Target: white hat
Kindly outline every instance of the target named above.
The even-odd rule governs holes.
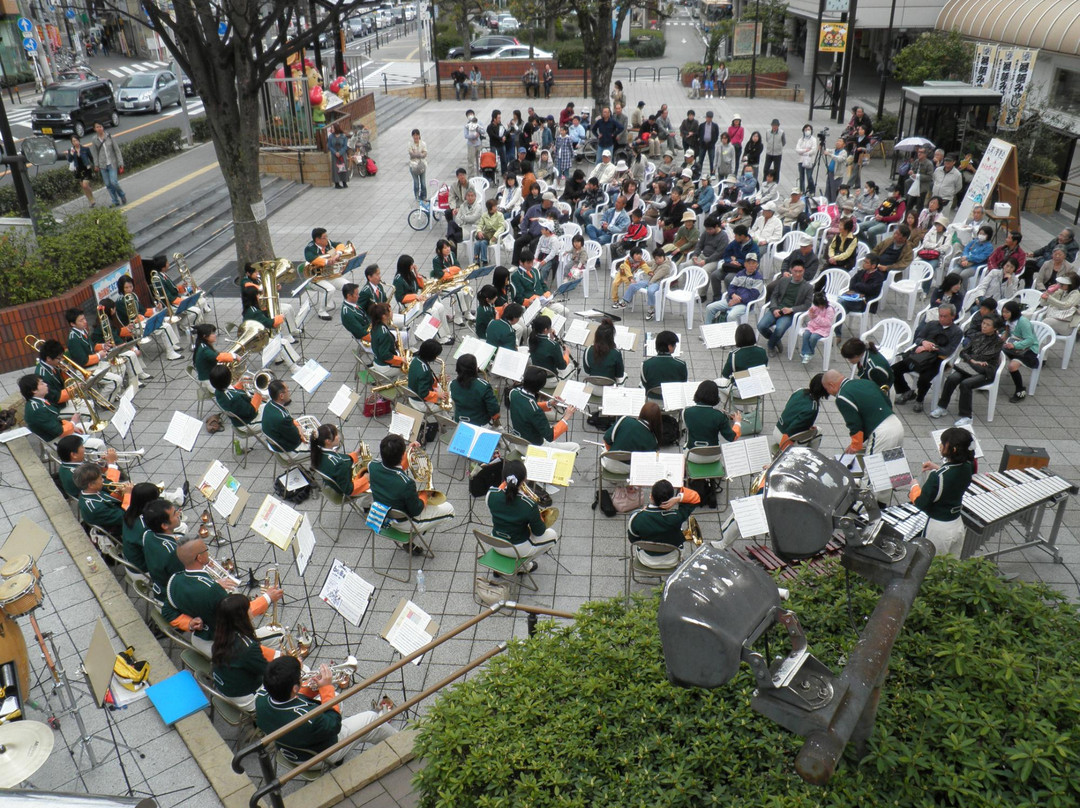
[[[744,264],[749,261],[759,262],[759,258],[757,253],[751,252],[744,257]]]
[[[799,246],[812,246],[814,242],[814,238],[808,234],[802,233],[800,236],[798,243]]]
[[[684,158],[694,157],[695,153],[693,149],[687,149],[684,153]]]
[[[774,202],[768,202],[762,206],[761,210],[763,211],[776,212],[777,208]]]
[[[1064,276],[1055,276],[1055,283],[1062,284],[1071,284],[1070,279]]]
[[[734,120],[740,120],[741,122],[741,115],[736,113],[737,114],[732,114],[731,119]]]
[[[611,157],[612,153],[610,149],[604,149],[602,152],[601,156]]]
[[[555,226],[553,221],[549,219],[544,219],[539,222],[540,228],[554,232]]]
[[[619,172],[627,171],[628,167],[625,160],[619,160],[616,164],[616,171]]]
[[[681,173],[681,177],[692,178],[692,170],[689,168],[684,168]]]
[[[542,195],[542,201],[557,202],[557,198],[555,194],[549,191]]]
[[[789,193],[793,195],[801,194],[802,193],[801,189],[797,186],[793,186],[795,187],[792,187]]]

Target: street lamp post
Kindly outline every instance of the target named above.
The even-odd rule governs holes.
[[[883,52],[883,61],[881,75],[880,91],[877,109],[877,118],[880,119],[883,114],[884,110],[891,42],[896,8],[896,0],[892,0],[888,27]]]
[[[753,47],[750,86],[750,99],[756,98],[756,60],[758,48],[757,36],[760,24],[760,0],[755,0],[755,30],[752,37],[752,43]]]

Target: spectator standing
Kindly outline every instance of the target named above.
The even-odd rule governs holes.
[[[720,62],[714,73],[714,79],[718,98],[726,99],[727,87],[727,83],[729,79],[729,71],[724,62]],[[710,93],[709,97],[712,97]]]
[[[491,147],[495,152],[499,159],[501,173],[506,174],[506,166],[510,159],[507,155],[507,133],[506,128],[502,123],[500,110],[496,109],[491,113],[491,121],[487,128],[488,139]]]
[[[127,204],[127,198],[119,184],[119,176],[124,172],[124,165],[123,156],[120,149],[116,144],[111,134],[107,133],[101,123],[95,123],[94,128],[95,135],[90,146],[94,164],[94,170],[100,172],[104,183],[110,194],[112,201],[112,208]]]
[[[962,187],[963,182],[961,173],[955,166],[955,157],[951,155],[944,156],[942,165],[934,170],[933,183],[931,189],[931,196],[940,197],[944,202],[942,213],[946,215],[951,213],[954,202]]]
[[[474,64],[471,69],[469,74],[468,81],[470,96],[470,100],[474,101],[478,100],[478,89],[483,80],[481,71],[478,66]]]
[[[73,134],[70,139],[72,145],[66,155],[76,179],[80,184],[82,192],[86,197],[92,209],[96,204],[90,185],[90,181],[93,176],[94,170],[93,160],[89,149],[81,144],[80,138]]]
[[[467,110],[466,115],[466,122],[463,130],[463,134],[467,147],[466,167],[470,178],[478,175],[479,169],[479,160],[483,139],[483,130],[472,110]]]
[[[542,78],[545,98],[550,98],[550,93],[555,81],[553,71],[550,64],[545,64]]]
[[[332,176],[335,188],[348,188],[348,138],[344,133],[340,124],[334,124],[331,128],[327,141],[327,147],[331,157]]]
[[[805,194],[812,194],[815,189],[813,179],[813,170],[818,152],[818,142],[814,136],[812,127],[808,124],[803,127],[802,135],[796,144],[795,148],[799,161],[799,182],[800,190]]]
[[[616,139],[622,130],[618,122],[612,117],[610,108],[605,106],[602,110],[600,118],[593,123],[591,130],[597,136],[596,153],[596,163],[601,162],[603,153],[606,149],[611,155],[616,146]]]
[[[694,150],[701,152],[701,161],[703,167],[706,155],[709,161],[709,174],[718,173],[714,170],[715,152],[716,146],[720,138],[719,126],[713,120],[713,113],[710,109],[706,114],[706,119],[700,126],[698,132],[698,140],[699,148]]]
[[[735,150],[735,165],[739,164],[741,157],[745,131],[741,122],[741,116],[737,114],[733,115],[732,122],[727,131],[730,142]]]

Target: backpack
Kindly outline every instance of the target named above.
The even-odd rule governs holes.
[[[670,446],[678,444],[680,433],[679,423],[674,417],[666,414],[662,414],[662,433],[660,443],[661,446]]]
[[[377,166],[374,160],[370,156],[366,157],[366,162],[365,167],[368,175],[371,176],[375,175],[377,172]]]
[[[125,650],[117,654],[114,663],[113,675],[116,680],[125,688],[132,691],[139,691],[145,686],[147,678],[150,672],[150,664],[145,661],[136,660],[133,646],[127,646]]]
[[[598,495],[594,495],[594,500],[592,504],[592,509],[596,510],[598,506],[604,515],[609,518],[616,516],[618,512],[615,506],[610,493],[605,489],[601,489]]]

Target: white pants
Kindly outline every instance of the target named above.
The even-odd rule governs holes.
[[[548,448],[564,451],[576,453],[580,451],[580,444],[572,442],[566,441],[557,442],[553,441],[545,441],[543,445]]]
[[[337,278],[314,281],[313,285],[326,293],[326,305],[321,313],[325,313],[341,299],[341,290],[349,281],[343,276]]]
[[[425,505],[421,513],[412,520],[416,525],[419,532],[425,534],[438,527],[440,523],[455,516],[455,510],[453,504],[447,501],[439,505]],[[394,523],[400,527],[405,525],[404,521]]]
[[[601,457],[601,463],[604,470],[614,473],[627,474],[630,470],[630,464],[607,457]]]
[[[244,696],[231,697],[222,695],[222,698],[229,702],[238,708],[248,713],[253,713],[255,708],[256,694],[252,693]]]
[[[558,540],[558,535],[554,529],[548,527],[540,537],[532,537],[527,541],[515,545],[517,556],[524,558],[531,558],[550,551],[556,544]],[[494,547],[496,553],[509,557],[515,557],[514,549],[510,548]]]
[[[651,555],[635,547],[634,550],[637,560],[643,565],[655,569],[668,569],[672,568],[679,562],[680,556],[679,549],[675,548],[671,551],[662,555]]]
[[[388,723],[381,725],[354,742],[331,755],[327,760],[331,764],[341,761],[352,751],[360,745],[368,744],[373,745],[385,740],[394,735],[398,730]],[[379,714],[370,710],[343,718],[337,740],[342,741],[377,719]]]
[[[875,428],[866,445],[865,454],[878,453],[889,449],[902,447],[904,436],[903,422],[893,413]]]
[[[937,556],[942,556],[947,554],[960,557],[966,532],[965,526],[962,518],[958,517],[950,521],[928,520],[925,536],[935,545]]]

